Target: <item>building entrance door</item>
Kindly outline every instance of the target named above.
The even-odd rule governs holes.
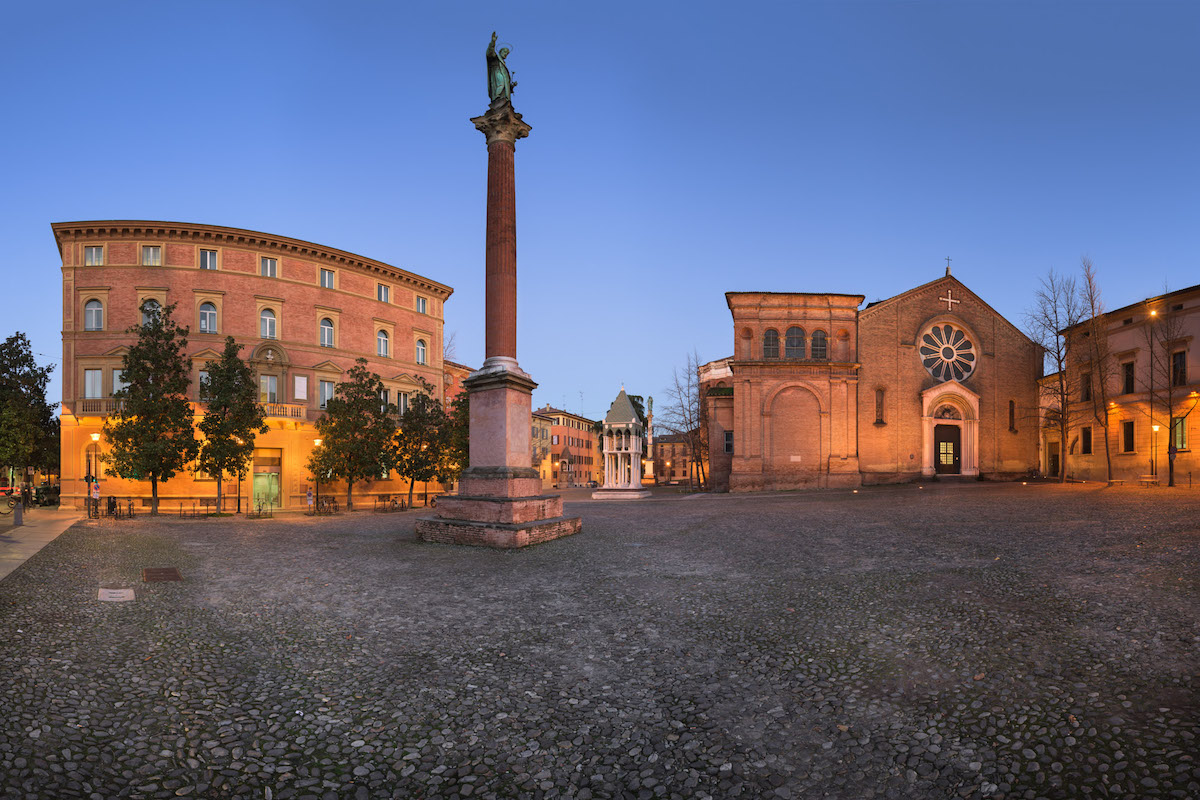
[[[276,508],[281,507],[280,496],[282,453],[282,449],[259,449],[254,450],[253,464],[252,506],[256,509],[260,506]]]
[[[1056,478],[1059,474],[1060,466],[1059,445],[1057,442],[1048,443],[1048,476]]]
[[[961,428],[956,425],[947,425],[942,424],[934,426],[935,470],[937,474],[961,474]]]

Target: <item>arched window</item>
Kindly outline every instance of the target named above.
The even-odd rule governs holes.
[[[805,358],[805,332],[802,328],[796,327],[791,327],[786,331],[785,348],[785,357],[789,359],[801,359]]]
[[[817,360],[827,360],[828,356],[827,343],[827,337],[825,332],[821,330],[817,330],[812,334],[811,355],[812,359]]]
[[[215,305],[209,302],[204,302],[199,309],[199,329],[201,333],[206,333],[213,334],[217,333],[217,313]]]
[[[260,314],[260,338],[267,339],[272,339],[276,338],[276,317],[273,311],[269,309],[263,309]]]
[[[96,331],[103,330],[103,306],[101,301],[93,299],[88,301],[85,305],[85,330],[92,331]]]
[[[334,347],[334,328],[332,320],[328,318],[323,318],[320,322],[319,328],[320,330],[320,346],[330,348]]]
[[[377,334],[377,355],[381,357],[388,357],[389,353],[389,337],[386,331],[380,329]]]
[[[885,389],[879,387],[876,391],[876,424],[885,424],[884,415],[884,411]]]
[[[773,329],[769,329],[764,332],[763,339],[763,359],[775,359],[779,357],[779,336],[777,331]]]
[[[156,299],[148,299],[142,303],[142,322],[143,326],[151,324],[152,321],[157,318],[161,310],[161,306]]]
[[[417,364],[423,365],[427,363],[427,349],[426,342],[422,339],[418,339],[416,343],[416,348],[415,352]]]

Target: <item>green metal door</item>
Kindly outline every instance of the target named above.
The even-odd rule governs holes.
[[[256,510],[259,506],[275,508],[279,507],[280,473],[255,473],[253,477],[253,505]]]

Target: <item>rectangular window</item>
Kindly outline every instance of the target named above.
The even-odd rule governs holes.
[[[1133,362],[1122,363],[1123,387],[1123,393],[1127,394],[1131,394],[1135,392],[1135,375]]]
[[[142,246],[142,266],[161,266],[161,246]]]
[[[427,303],[426,298],[418,296],[416,298],[416,308],[417,312],[423,314],[427,313]]]
[[[334,272],[335,271],[321,268],[320,271],[320,286],[324,288],[334,289]]]
[[[390,403],[390,390],[386,389],[383,389],[380,394],[381,406],[381,410],[386,412],[388,404]]]
[[[209,374],[206,370],[199,371],[198,384],[198,396],[202,399],[206,397],[208,388]]]
[[[112,369],[112,391],[114,395],[118,391],[125,388],[127,385],[123,379],[123,371],[119,369]]]
[[[1133,453],[1135,448],[1134,431],[1134,421],[1128,420],[1121,423],[1121,436],[1122,452],[1127,453]]]
[[[1177,417],[1173,417],[1171,423],[1170,444],[1180,451],[1187,449],[1186,423],[1186,418]]]
[[[1092,428],[1090,426],[1081,428],[1080,442],[1081,454],[1086,455],[1092,454]]]
[[[200,268],[206,270],[217,270],[217,250],[200,249]]]
[[[1187,384],[1186,351],[1178,351],[1171,354],[1171,378],[1172,386],[1183,386]]]
[[[85,389],[84,398],[89,399],[97,399],[102,397],[102,370],[98,369],[86,369],[84,376]]]
[[[307,376],[297,375],[294,378],[294,391],[293,400],[307,401],[307,390],[308,380]]]
[[[319,383],[319,407],[325,409],[329,400],[334,396],[334,382],[321,380]]]
[[[397,405],[399,413],[403,414],[408,411],[410,394],[407,392],[397,392]]]
[[[724,452],[731,455],[734,451],[734,435],[733,431],[724,431]]]
[[[260,402],[265,403],[278,403],[277,382],[277,376],[271,375],[261,375],[259,379],[260,383]]]
[[[552,438],[552,445],[558,445],[559,443],[559,435],[553,435]]]
[[[1092,398],[1091,373],[1082,373],[1081,380],[1080,399],[1083,401],[1090,401]]]
[[[104,246],[88,246],[84,248],[84,258],[86,266],[98,266],[103,265],[104,261],[103,254]]]
[[[278,268],[277,259],[272,258],[262,257],[261,260],[260,272],[261,276],[274,278],[278,277],[277,272]]]
[[[390,294],[390,287],[380,284],[377,287],[377,299],[382,302],[389,302]]]

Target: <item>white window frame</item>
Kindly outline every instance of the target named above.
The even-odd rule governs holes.
[[[85,246],[84,251],[84,266],[104,266],[104,245],[94,245],[92,246]]]
[[[279,402],[278,397],[278,376],[271,374],[264,374],[259,376],[259,402],[273,404]]]
[[[85,302],[84,309],[84,331],[100,331],[104,330],[104,302],[96,298],[92,298]],[[100,317],[94,325],[90,319],[95,316]],[[89,308],[94,303],[99,308]]]
[[[128,384],[123,379],[123,370],[114,368],[112,371],[112,383],[111,394],[115,395],[120,389],[125,388]]]
[[[209,334],[214,334],[218,333],[217,320],[217,312],[216,305],[210,301],[206,301],[199,306],[198,315],[198,324],[200,333]],[[206,327],[205,321],[207,317],[211,317],[211,324]],[[212,310],[206,310],[206,306]]]
[[[428,362],[428,347],[424,339],[417,339],[415,346],[415,360],[418,365],[426,365]]]
[[[264,256],[260,256],[260,277],[278,278],[278,259]]]
[[[84,369],[84,399],[99,399],[103,397],[103,369]]]
[[[331,318],[325,317],[320,320],[319,325],[319,346],[326,348],[333,348],[335,339],[335,326]]]
[[[308,376],[304,375],[295,375],[293,387],[293,399],[300,401],[307,401],[308,397]]]
[[[260,338],[265,339],[277,339],[277,317],[272,309],[265,308],[260,311]]]
[[[218,269],[218,251],[214,249],[200,248],[199,253],[199,266],[201,270],[214,271]],[[210,253],[211,266],[205,266],[206,258]]]
[[[334,289],[336,280],[335,275],[335,271],[323,268],[319,268],[319,285],[323,288]],[[326,283],[326,276],[328,276],[328,283]]]
[[[390,303],[390,286],[383,284],[377,284],[377,301],[385,303]]]
[[[389,357],[390,351],[390,338],[385,330],[379,330],[377,333],[377,355],[384,358]]]
[[[427,298],[417,295],[415,301],[416,312],[423,314],[427,314]]]
[[[328,401],[333,397],[336,390],[334,381],[319,380],[318,392],[319,408],[326,409]]]
[[[141,266],[162,266],[162,245],[142,245],[141,258]]]

